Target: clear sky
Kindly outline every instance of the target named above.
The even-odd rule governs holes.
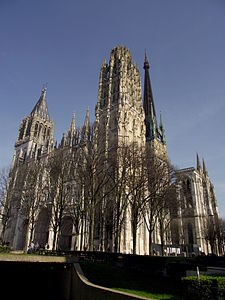
[[[126,45],[131,51],[133,59],[139,66],[143,82],[143,65],[145,48],[148,53],[153,94],[157,113],[162,112],[166,133],[168,152],[171,162],[181,168],[196,166],[196,152],[205,160],[209,175],[214,184],[221,216],[225,217],[225,14],[225,0],[69,0],[0,0],[0,168],[10,165],[20,122],[24,115],[28,115],[39,98],[43,83],[48,82],[47,99],[50,116],[55,120],[55,137],[59,142],[63,132],[69,128],[73,112],[75,112],[77,126],[83,122],[87,106],[90,110],[92,119],[94,121],[94,109],[97,99],[99,73],[102,61],[106,58],[108,62],[111,49],[117,45]]]

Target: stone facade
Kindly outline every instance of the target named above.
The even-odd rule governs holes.
[[[112,49],[109,62],[104,61],[100,71],[97,104],[95,110],[96,117],[92,136],[88,110],[82,128],[76,129],[74,114],[68,132],[64,134],[59,145],[54,144],[54,123],[49,116],[46,100],[46,87],[42,90],[40,98],[31,113],[21,121],[9,177],[6,201],[9,211],[6,228],[2,238],[15,249],[27,249],[30,238],[42,245],[47,244],[51,248],[86,250],[90,241],[91,235],[94,242],[90,250],[114,251],[117,243],[116,251],[131,254],[134,250],[132,224],[132,204],[127,204],[121,225],[121,237],[117,240],[115,230],[117,214],[114,204],[115,200],[112,195],[104,195],[104,186],[96,196],[91,198],[90,193],[85,187],[85,182],[81,183],[78,170],[81,160],[84,166],[88,165],[87,154],[92,151],[102,154],[91,170],[100,168],[100,162],[104,162],[104,166],[108,165],[114,159],[117,163],[117,181],[122,175],[122,170],[124,162],[120,152],[123,147],[133,145],[139,149],[143,149],[147,156],[161,160],[167,167],[168,161],[165,133],[161,115],[158,126],[150,79],[148,59],[146,53],[144,64],[145,75],[144,96],[142,101],[141,81],[138,67],[133,61],[129,49],[120,46]],[[204,220],[208,214],[214,218],[218,218],[218,211],[215,195],[204,164],[203,172],[199,164],[197,169],[192,168],[177,171],[177,196],[180,200],[181,205],[177,208],[178,214],[167,230],[175,232],[179,231],[178,235],[171,233],[174,244],[190,247],[189,252],[197,245],[201,251],[208,253],[208,248],[203,235]],[[62,199],[66,197],[71,201],[70,205],[79,208],[79,226],[71,220],[68,208],[63,213],[62,221],[58,231],[54,233],[54,227],[50,220],[54,210],[54,201],[60,195],[59,186],[54,190],[51,176],[48,178],[48,163],[60,154],[61,160],[61,165],[72,177],[66,176],[63,182],[63,190]],[[31,207],[25,218],[23,211],[27,200],[25,193],[31,177],[29,166],[34,166],[36,162],[38,170],[33,190],[35,202],[48,198],[45,206],[41,206],[35,214],[35,228],[30,229]],[[147,229],[148,225],[143,214],[136,231],[136,254],[149,254],[149,233]],[[152,237],[153,247],[160,249],[159,223],[156,216],[156,223]],[[48,182],[51,186],[45,196],[39,194],[37,186],[44,181]],[[88,201],[93,210],[86,211],[86,215],[82,214]],[[94,141],[92,150],[89,145],[92,138]],[[71,162],[66,162],[67,155],[71,157]],[[128,185],[124,184],[123,191],[128,189]],[[113,158],[111,149],[116,149]],[[96,197],[101,198],[102,202],[96,201]],[[185,193],[192,195],[188,198]],[[94,221],[94,227],[90,226]],[[103,217],[103,210],[106,211]]]
[[[178,212],[178,218],[174,221],[178,224],[179,232],[175,237],[174,242],[183,245],[183,250],[189,253],[198,253],[203,252],[207,254],[212,252],[209,241],[205,236],[210,235],[211,227],[216,227],[219,220],[219,213],[213,184],[210,181],[204,160],[203,161],[203,170],[198,155],[197,156],[197,168],[192,168],[194,167],[178,170],[177,173],[177,192],[180,202],[180,206]],[[215,245],[214,253],[221,254],[217,241]]]

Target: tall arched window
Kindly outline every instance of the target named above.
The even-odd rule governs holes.
[[[35,124],[34,137],[38,136],[37,135],[38,131],[38,123]]]
[[[193,233],[192,224],[188,223],[188,242],[189,244],[193,244],[194,242]]]
[[[46,137],[46,133],[47,129],[48,128],[44,127],[43,132],[43,137],[44,141]]]

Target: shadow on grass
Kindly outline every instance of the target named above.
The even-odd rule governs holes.
[[[164,278],[149,277],[149,276],[143,273],[132,270],[119,267],[107,264],[87,261],[81,261],[80,264],[83,271],[88,280],[93,283],[102,286],[136,294],[140,296],[147,297],[154,299],[181,299],[179,286],[177,282]]]

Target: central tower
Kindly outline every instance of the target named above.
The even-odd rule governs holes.
[[[145,144],[145,116],[142,102],[142,98],[140,74],[137,64],[133,63],[131,54],[128,48],[119,46],[112,49],[109,64],[104,61],[100,71],[98,95],[98,101],[96,107],[96,127],[98,135],[98,143],[105,147],[106,152],[111,147],[123,144],[127,145],[133,142],[143,145]]]
[[[131,188],[126,180],[124,180],[122,169],[127,158],[126,154],[123,153],[125,149],[141,148],[145,149],[146,142],[145,115],[143,108],[140,73],[137,64],[132,61],[132,57],[128,48],[119,46],[112,49],[109,64],[104,60],[100,71],[98,95],[98,101],[96,107],[96,121],[95,125],[96,143],[97,152],[105,157],[107,164],[114,162],[115,170],[113,169],[115,180],[115,185],[119,188],[122,183],[124,191],[120,194],[119,191],[112,197],[106,200],[109,213],[107,219],[113,221],[113,231],[115,234],[112,240],[113,248],[124,253],[132,253],[133,245],[133,240],[131,220],[131,205],[125,205],[126,208],[122,209],[122,203],[128,203],[126,192]],[[137,248],[140,253],[144,253],[143,235],[144,229],[141,229],[142,235],[138,230]],[[127,176],[129,167],[126,171]],[[123,212],[124,217],[120,216]],[[130,170],[133,170],[131,165]]]

